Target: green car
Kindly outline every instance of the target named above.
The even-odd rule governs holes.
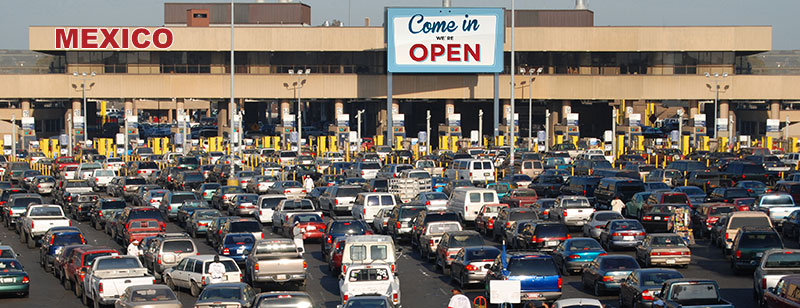
[[[0,259],[0,294],[15,294],[19,296],[26,297],[29,295],[29,287],[30,281],[27,273],[25,272],[21,263],[14,259]]]

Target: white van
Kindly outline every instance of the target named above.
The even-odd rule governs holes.
[[[398,202],[393,194],[381,192],[369,192],[367,193],[359,193],[356,197],[351,210],[352,215],[355,219],[364,221],[370,224],[372,223],[375,217],[381,209],[391,210]]]
[[[474,223],[475,219],[483,205],[488,204],[499,203],[499,199],[495,190],[491,189],[471,187],[460,187],[455,189],[447,203],[447,210],[456,214],[461,218],[462,222]]]
[[[346,273],[348,267],[357,264],[364,264],[381,263],[389,265],[393,272],[397,272],[396,263],[397,258],[402,250],[396,248],[391,237],[386,235],[356,235],[352,236],[348,236],[345,242],[342,257],[342,263],[341,273]]]
[[[493,162],[491,160],[483,159],[456,159],[446,171],[446,176],[451,179],[468,180],[472,181],[474,183],[479,183],[494,182],[495,178],[495,170]]]

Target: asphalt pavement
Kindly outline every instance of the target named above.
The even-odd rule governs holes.
[[[27,249],[14,231],[0,227],[0,242],[13,247],[20,255],[19,259],[30,276],[31,285],[29,298],[0,297],[0,307],[57,307],[62,308],[83,307],[79,299],[71,291],[67,291],[51,273],[47,273],[38,265],[39,249]],[[449,277],[437,272],[431,264],[423,260],[404,242],[401,246],[404,251],[398,261],[398,274],[400,278],[402,305],[407,308],[427,307],[446,307],[450,296],[450,290],[456,285],[451,283]],[[722,296],[739,307],[757,307],[753,297],[753,282],[752,273],[735,275],[719,249],[708,246],[708,241],[700,240],[692,248],[692,263],[687,269],[678,269],[687,279],[692,277],[715,280],[720,284]],[[307,242],[305,258],[308,263],[308,278],[306,290],[314,299],[320,307],[335,308],[340,302],[338,279],[330,275],[318,242]],[[88,244],[112,247],[123,251],[122,247],[102,231],[95,230],[86,222],[73,221],[73,225],[78,226],[84,233]],[[580,274],[564,277],[562,298],[593,297],[588,290],[583,290],[580,281]],[[183,290],[176,293],[184,307],[192,307],[196,299],[190,295],[188,290]],[[216,252],[202,238],[194,240],[201,254],[215,254]],[[482,285],[472,285],[464,291],[471,299],[484,294]],[[617,308],[618,300],[617,295],[608,295],[599,298],[605,303]],[[168,223],[167,232],[183,232],[175,223]],[[798,248],[797,242],[786,241],[787,247]],[[275,237],[281,235],[273,235],[266,226],[264,230],[267,237]],[[633,255],[633,251],[621,251],[612,253]],[[487,239],[487,244],[500,245]],[[576,232],[572,236],[582,236]]]

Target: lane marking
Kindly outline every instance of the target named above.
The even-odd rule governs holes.
[[[424,276],[429,277],[431,276],[427,273],[427,272],[420,268],[421,269],[418,269]]]

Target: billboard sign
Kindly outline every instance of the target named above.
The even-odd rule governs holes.
[[[641,126],[641,114],[629,114],[629,125],[632,126],[637,127]]]
[[[501,72],[503,68],[503,45],[504,27],[503,8],[387,8],[386,14],[387,26],[386,30],[388,71],[394,73],[478,73]]]
[[[337,122],[337,126],[347,126],[351,125],[349,123],[350,115],[348,114],[338,114],[336,117]]]
[[[726,118],[717,118],[717,130],[720,131],[727,131],[728,129],[728,119]]]
[[[448,126],[461,126],[461,115],[459,114],[454,113],[449,115],[448,114],[447,122]]]
[[[578,126],[579,124],[579,114],[577,113],[568,113],[567,116],[567,126]]]
[[[397,113],[399,114],[394,114],[392,117],[392,126],[395,127],[400,127],[405,126],[405,123],[404,114],[401,114]]]

